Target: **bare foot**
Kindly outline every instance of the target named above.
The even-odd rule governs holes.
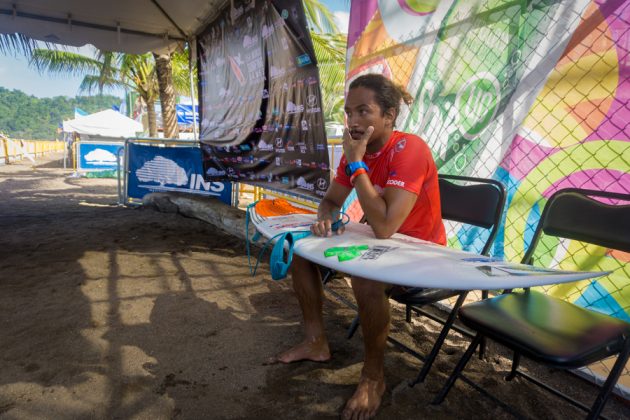
[[[287,364],[293,362],[306,360],[318,362],[322,362],[330,360],[331,357],[328,342],[324,337],[319,339],[307,339],[301,343],[278,355],[267,360],[267,364],[283,363]]]
[[[359,420],[368,419],[374,417],[381,403],[382,396],[386,387],[383,379],[377,380],[373,380],[366,377],[362,376],[354,394],[348,401],[342,413],[342,419],[347,420]]]

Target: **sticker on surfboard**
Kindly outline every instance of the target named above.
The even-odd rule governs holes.
[[[547,275],[551,276],[565,274],[570,274],[574,272],[542,268],[520,264],[521,265],[513,264],[506,264],[484,265],[476,266],[477,269],[488,276],[492,277],[513,276]]]
[[[353,245],[355,246],[339,247],[334,247],[326,249],[324,252],[325,257],[337,256],[340,262],[353,260],[357,258],[364,260],[376,260],[386,253],[398,249],[398,247],[386,246]]]

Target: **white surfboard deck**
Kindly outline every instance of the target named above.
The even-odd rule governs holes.
[[[345,232],[339,236],[335,233],[330,237],[319,237],[311,235],[295,242],[294,253],[313,262],[340,272],[382,282],[413,287],[446,288],[460,290],[490,290],[548,285],[604,276],[608,272],[579,272],[545,269],[521,264],[498,261],[497,259],[450,248],[397,233],[388,239],[376,239],[372,230],[368,225],[351,222],[345,226]],[[257,230],[267,239],[283,232],[308,230],[317,217],[313,214],[293,214],[284,216],[260,217],[254,210],[251,215]],[[337,247],[356,247],[361,246],[368,248],[354,253],[354,258],[343,261],[337,256],[325,256],[325,251]],[[351,250],[347,257],[353,257]]]

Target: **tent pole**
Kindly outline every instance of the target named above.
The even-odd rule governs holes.
[[[188,43],[189,45],[189,74],[190,82],[191,102],[192,106],[193,128],[193,139],[198,141],[197,125],[197,121],[195,109],[195,94],[194,83],[193,70],[194,66],[193,64],[196,59],[196,39],[197,38],[193,37],[189,39]]]

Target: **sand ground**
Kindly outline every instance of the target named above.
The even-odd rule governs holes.
[[[265,365],[264,360],[301,339],[300,314],[289,280],[273,282],[264,263],[256,277],[250,277],[244,243],[201,221],[147,209],[116,206],[116,180],[75,178],[63,169],[58,155],[44,160],[0,166],[0,400],[0,417],[8,419],[55,418],[237,419],[242,418],[335,418],[352,393],[361,368],[362,350],[360,334],[347,341],[345,331],[355,312],[329,295],[324,310],[334,358],[328,363],[299,363],[288,365]],[[429,405],[469,341],[453,333],[426,382],[411,388],[406,383],[417,371],[420,362],[391,346],[386,353],[387,390],[378,418],[511,418],[500,406],[460,381],[442,406]],[[491,345],[487,361],[473,360],[466,371],[469,376],[515,407],[522,415],[534,418],[582,417],[582,413],[520,379],[507,384],[501,379],[510,368],[499,347]],[[426,355],[439,330],[436,324],[420,318],[406,325],[400,307],[393,307],[393,335]],[[564,373],[555,373],[551,379],[589,405],[596,393],[592,386]],[[608,403],[605,414],[612,418],[630,418],[630,407],[615,399]],[[330,287],[351,299],[351,292],[344,278],[337,278]],[[548,376],[548,369],[534,369],[536,373]]]

